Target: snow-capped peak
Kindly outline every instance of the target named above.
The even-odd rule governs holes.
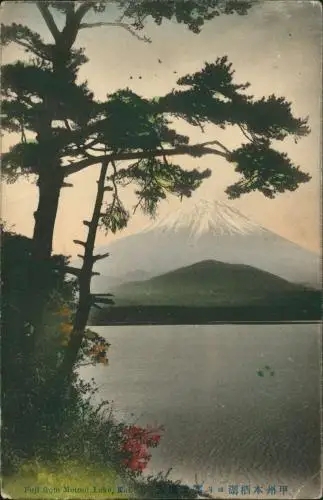
[[[185,229],[190,231],[190,238],[196,238],[207,232],[215,234],[248,234],[255,231],[262,231],[261,227],[247,218],[236,209],[228,204],[218,201],[201,200],[195,203],[190,200],[180,208],[155,221],[146,228],[145,231],[156,230],[164,232],[172,231],[176,232]]]

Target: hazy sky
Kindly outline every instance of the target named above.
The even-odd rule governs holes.
[[[144,33],[152,38],[153,43],[147,44],[137,40],[126,31],[116,27],[105,27],[81,30],[77,45],[86,47],[86,53],[90,60],[80,71],[81,79],[87,79],[90,87],[98,98],[103,99],[106,94],[128,86],[140,95],[149,96],[162,95],[175,87],[178,76],[199,70],[205,62],[213,62],[219,56],[227,55],[236,71],[235,79],[238,83],[251,82],[250,92],[259,97],[273,93],[284,96],[293,103],[293,111],[296,116],[309,116],[310,135],[295,145],[292,139],[279,145],[302,169],[312,175],[312,180],[294,192],[281,194],[274,200],[269,200],[259,193],[252,193],[230,203],[246,215],[263,226],[306,248],[318,252],[320,248],[321,110],[321,88],[322,14],[319,2],[269,0],[253,8],[247,16],[221,16],[207,23],[199,35],[193,35],[186,27],[173,22],[164,22],[160,27],[148,22]],[[81,221],[91,216],[99,169],[95,166],[68,178],[75,186],[62,190],[54,238],[54,251],[74,255],[78,251],[72,241],[83,236],[85,231]],[[15,227],[16,231],[31,236],[33,228],[33,213],[37,206],[37,187],[22,179],[15,184],[2,186],[2,217]],[[232,166],[220,158],[211,155],[197,160],[185,156],[178,158],[182,166],[211,168],[213,174],[193,196],[192,200],[205,199],[226,200],[224,189],[238,178]],[[7,3],[1,7],[1,21],[6,24],[13,22],[26,24],[50,41],[50,36],[34,3]],[[234,128],[221,131],[210,125],[203,134],[195,128],[181,123],[177,129],[191,136],[191,142],[220,139],[229,147],[238,145],[243,137]],[[134,232],[149,223],[149,219],[137,212],[126,230],[116,236],[99,233],[96,242],[101,245],[116,237]],[[12,46],[2,50],[2,63],[25,57],[24,52]],[[171,197],[160,206],[159,215],[179,207],[179,200]],[[2,142],[2,150],[6,151],[18,138],[7,133]],[[115,11],[112,7],[105,15],[96,15],[96,20],[114,20]],[[124,193],[127,208],[131,208],[135,200],[131,192]]]

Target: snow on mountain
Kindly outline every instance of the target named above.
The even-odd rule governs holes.
[[[110,251],[110,257],[97,263],[95,270],[100,272],[102,276],[93,278],[92,287],[94,291],[106,291],[109,287],[109,277],[113,282],[117,277],[120,283],[130,281],[126,276],[133,276],[139,269],[144,279],[204,260],[215,260],[229,263],[250,265],[279,276],[289,281],[320,287],[320,261],[319,256],[254,223],[233,207],[222,202],[202,200],[195,204],[189,199],[181,208],[168,214],[164,217],[154,221],[138,233],[118,239],[107,246],[99,248],[99,252]]]
[[[168,214],[164,217],[150,225],[144,230],[145,232],[153,230],[175,232],[183,229],[189,229],[190,233],[190,238],[198,238],[204,233],[210,232],[215,235],[232,234],[248,234],[254,231],[262,231],[261,227],[250,220],[234,208],[222,202],[216,201],[201,200],[200,202],[189,205],[187,201],[185,207]]]

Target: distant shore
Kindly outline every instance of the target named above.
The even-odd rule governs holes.
[[[321,312],[319,304],[314,304],[305,308],[297,307],[241,307],[200,307],[178,306],[120,306],[103,309],[91,316],[89,324],[97,326],[114,325],[175,324],[205,324],[228,323],[250,323],[305,321],[313,322],[321,320]]]

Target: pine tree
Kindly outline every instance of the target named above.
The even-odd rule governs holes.
[[[46,298],[44,294],[48,266],[45,265],[51,255],[54,226],[62,187],[72,185],[67,182],[68,177],[84,169],[103,162],[107,165],[116,165],[112,180],[119,189],[130,183],[136,187],[137,206],[151,215],[155,212],[159,202],[169,194],[188,197],[211,175],[211,170],[187,169],[176,163],[176,156],[187,155],[197,158],[207,155],[220,156],[233,165],[240,178],[225,191],[232,199],[256,190],[271,198],[287,190],[292,191],[311,178],[274,146],[290,135],[296,140],[309,133],[306,119],[293,117],[290,103],[283,97],[270,96],[257,99],[247,93],[250,83],[235,83],[232,65],[225,56],[205,65],[199,72],[181,77],[177,80],[178,87],[166,95],[150,99],[138,95],[129,88],[121,89],[99,102],[88,87],[87,82],[79,83],[77,79],[79,69],[87,60],[83,49],[75,49],[74,45],[80,30],[100,27],[119,26],[145,42],[151,41],[141,34],[149,15],[158,25],[165,19],[173,19],[188,26],[193,32],[198,33],[204,22],[220,14],[246,14],[252,3],[241,0],[176,1],[164,2],[114,0],[110,3],[85,1],[79,2],[35,2],[53,38],[54,43],[44,43],[39,34],[20,24],[2,25],[1,34],[3,46],[13,42],[25,48],[32,58],[26,63],[20,61],[2,66],[2,129],[20,134],[20,141],[2,156],[2,173],[9,182],[14,182],[21,176],[37,175],[39,200],[35,218],[32,253],[34,262],[30,272],[31,293],[34,298],[34,307],[30,307],[30,321],[35,327],[35,332],[41,333],[41,311]],[[181,118],[193,126],[202,128],[211,123],[221,128],[238,127],[241,132],[242,144],[232,151],[216,138],[200,144],[190,144],[189,137],[178,133],[172,123],[172,118]],[[117,230],[127,224],[129,215],[120,198],[118,204],[108,203],[100,215],[99,224],[109,230]],[[121,16],[114,22],[86,22],[87,14],[94,11],[99,17],[111,3],[117,4]],[[60,31],[54,18],[57,11],[64,17],[64,27]]]
[[[14,182],[22,176],[36,177],[39,194],[31,252],[31,265],[26,280],[30,289],[30,306],[20,322],[33,325],[33,349],[37,351],[37,340],[42,333],[42,312],[47,299],[46,295],[52,275],[50,267],[53,233],[61,189],[70,186],[69,177],[85,169],[102,164],[97,197],[91,222],[83,221],[89,228],[82,269],[77,270],[65,265],[65,271],[76,274],[84,292],[72,330],[78,334],[68,343],[58,377],[70,375],[85,335],[84,329],[90,307],[105,298],[90,296],[90,283],[94,254],[94,241],[98,225],[109,231],[116,232],[127,225],[130,215],[123,203],[120,192],[128,183],[136,187],[137,207],[149,214],[155,213],[159,202],[169,194],[188,198],[211,174],[211,170],[187,169],[176,163],[176,158],[185,154],[198,159],[206,155],[222,157],[233,166],[240,178],[225,190],[231,199],[258,190],[271,199],[278,193],[294,190],[311,178],[274,146],[288,137],[293,136],[296,141],[309,133],[307,119],[293,117],[290,103],[283,97],[270,96],[257,99],[248,94],[249,83],[236,84],[232,67],[226,56],[216,59],[193,74],[178,77],[177,88],[166,95],[150,99],[138,95],[129,88],[121,89],[108,96],[104,102],[99,102],[89,88],[87,82],[78,83],[78,71],[88,61],[83,49],[76,49],[74,45],[80,30],[113,26],[127,31],[144,42],[151,41],[141,33],[149,16],[159,25],[165,19],[175,19],[197,34],[205,22],[221,14],[246,14],[252,3],[242,0],[177,0],[165,1],[135,0],[115,0],[110,2],[36,2],[35,7],[40,10],[54,43],[45,43],[39,34],[20,24],[1,25],[1,41],[4,46],[13,43],[23,47],[31,56],[28,61],[3,65],[1,77],[2,109],[2,129],[20,134],[20,141],[2,156],[2,173],[7,182]],[[191,125],[203,130],[206,125],[213,124],[221,128],[238,127],[241,132],[241,146],[232,151],[216,137],[199,144],[191,144],[188,136],[178,133],[172,122],[173,118],[181,118]],[[58,401],[53,395],[53,384],[51,379],[31,394],[34,410],[30,410],[30,444],[37,433],[37,401],[51,409]],[[102,22],[99,17],[112,2],[119,7],[120,17],[113,22]],[[59,29],[55,19],[57,11],[64,17],[63,29]],[[86,17],[90,12],[98,14],[98,22],[86,22]],[[103,196],[111,190],[112,200],[102,205]],[[28,374],[30,360],[26,360],[22,371],[28,380]],[[56,383],[56,388],[59,394],[63,384]],[[106,177],[110,184],[104,187]],[[22,420],[21,429],[26,426]]]
[[[4,116],[2,126],[5,131],[21,133],[21,140],[11,149],[10,153],[3,156],[3,172],[9,182],[13,182],[21,175],[36,174],[38,178],[39,199],[38,208],[35,214],[34,243],[34,256],[39,260],[48,258],[51,252],[54,226],[60,191],[69,172],[63,168],[65,158],[75,158],[86,154],[90,140],[104,123],[100,119],[104,111],[95,100],[86,83],[76,84],[79,67],[87,61],[83,50],[73,48],[80,30],[104,26],[116,26],[125,29],[141,40],[149,42],[149,38],[139,35],[147,18],[151,16],[157,24],[161,24],[163,20],[175,18],[177,22],[186,24],[191,31],[198,33],[205,21],[221,14],[246,14],[252,3],[245,0],[224,0],[152,2],[145,0],[134,2],[127,0],[115,0],[108,3],[88,1],[74,2],[35,2],[54,40],[52,44],[43,42],[39,34],[20,24],[1,25],[1,41],[4,46],[14,42],[32,55],[28,63],[19,62],[2,66],[2,108]],[[83,22],[86,15],[94,11],[98,16],[109,9],[110,4],[114,4],[119,8],[120,17],[114,22],[103,22],[89,23]],[[64,27],[60,31],[55,20],[55,12],[59,12],[65,19]],[[35,140],[27,140],[27,132],[31,132]],[[59,121],[61,125],[55,126],[53,121]],[[92,147],[98,142],[92,139]]]

